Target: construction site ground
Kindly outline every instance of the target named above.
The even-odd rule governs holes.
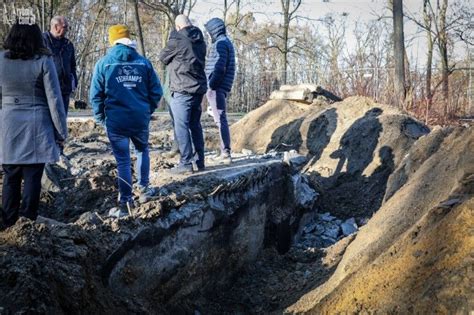
[[[70,136],[65,151],[68,159],[46,167],[38,221],[34,222],[22,218],[12,227],[0,230],[0,313],[54,313],[58,314],[113,313],[185,314],[378,313],[404,314],[413,313],[468,314],[474,310],[474,131],[472,126],[444,127],[428,126],[396,108],[373,102],[370,98],[353,97],[332,104],[318,99],[311,104],[282,100],[272,100],[243,116],[231,116],[231,131],[235,161],[231,166],[214,164],[211,157],[219,147],[218,131],[211,118],[203,115],[208,163],[206,173],[173,178],[167,171],[178,159],[166,159],[161,155],[172,148],[172,123],[166,114],[156,115],[151,128],[151,183],[161,190],[157,199],[139,205],[133,218],[117,220],[106,216],[117,200],[116,167],[104,130],[86,117],[72,117],[69,122]],[[201,275],[194,272],[203,266],[195,266],[190,253],[190,265],[179,266],[179,278],[173,280],[174,274],[161,279],[164,288],[172,288],[174,293],[161,292],[159,284],[145,295],[136,294],[135,274],[127,268],[127,256],[118,261],[105,284],[103,268],[129,239],[159,221],[177,216],[187,203],[195,203],[206,207],[214,190],[223,185],[227,173],[253,168],[266,170],[279,169],[290,178],[301,178],[316,193],[306,209],[298,206],[287,225],[266,224],[261,246],[252,259],[239,263],[231,262],[225,270],[215,269],[221,252],[209,253],[210,258],[199,260],[212,265]],[[271,181],[250,185],[239,182],[222,195],[234,204],[238,202],[232,193],[263,191],[261,205],[272,205]],[[282,250],[266,240],[274,229],[286,228],[291,240],[287,249]],[[284,160],[290,151],[300,157],[290,169],[270,163]],[[230,216],[215,229],[235,229],[234,216]],[[135,253],[149,253],[145,241]],[[275,214],[276,209],[267,209],[266,219]],[[189,286],[182,280],[188,267]],[[228,247],[231,242],[224,241],[213,246]],[[247,212],[236,204],[235,211]],[[111,288],[110,283],[119,283],[119,287]],[[158,236],[149,236],[157,244]]]

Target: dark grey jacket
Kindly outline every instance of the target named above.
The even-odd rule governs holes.
[[[77,78],[76,69],[75,50],[73,44],[66,38],[57,39],[53,37],[49,31],[43,33],[43,38],[46,46],[52,53],[60,85],[61,93],[64,94],[70,94],[78,82]]]
[[[173,92],[196,94],[205,94],[207,90],[207,82],[204,70],[205,65],[206,45],[201,30],[193,25],[180,30],[179,32],[173,31],[166,46],[160,53],[159,58],[167,67],[170,77],[170,84],[169,89]]]
[[[236,69],[235,60],[235,51],[232,43],[226,35],[226,29],[223,21],[218,18],[214,18],[206,23],[205,27],[211,37],[213,43],[208,56],[205,69],[208,81],[209,88],[213,90],[221,90],[226,92],[230,92],[233,84]]]
[[[0,164],[32,164],[56,162],[59,158],[59,150],[56,140],[64,140],[67,136],[67,130],[66,117],[56,72],[52,57],[43,56],[38,59],[25,60],[5,58],[3,50],[0,54]]]

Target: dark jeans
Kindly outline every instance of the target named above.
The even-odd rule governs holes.
[[[173,129],[173,141],[171,149],[171,151],[175,152],[179,151],[179,149],[177,141],[176,130],[174,126],[174,119],[170,104],[169,106],[168,104],[168,110],[171,118]]]
[[[175,92],[174,91],[172,101],[170,105],[174,122],[175,133],[178,144],[181,157],[180,162],[181,165],[189,166],[192,165],[193,153],[193,145],[198,157],[196,164],[200,168],[204,167],[204,141],[202,128],[200,120],[202,111],[201,106],[203,95],[201,94],[183,94]]]
[[[37,218],[41,191],[41,180],[45,165],[46,164],[28,164],[18,165],[4,164],[2,165],[4,173],[3,178],[2,202],[3,208],[2,215],[4,223],[8,226],[14,225],[20,215],[34,220]],[[21,192],[22,179],[24,181],[23,194]]]
[[[221,154],[231,154],[231,147],[230,132],[228,123],[226,115],[226,99],[227,95],[225,92],[218,90],[209,90],[207,93],[207,98],[212,110],[214,120],[218,127],[219,131],[220,138]]]
[[[132,201],[132,175],[130,149],[130,140],[134,144],[137,157],[136,170],[138,182],[140,186],[145,187],[149,184],[149,177],[150,165],[148,139],[149,137],[149,131],[147,130],[131,135],[124,135],[108,129],[107,134],[112,147],[113,153],[117,163],[120,198],[119,202],[124,203]]]
[[[70,98],[70,94],[62,94],[62,97],[65,110],[66,116],[68,115],[69,103]]]

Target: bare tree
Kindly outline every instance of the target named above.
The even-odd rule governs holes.
[[[164,13],[170,21],[174,28],[174,21],[176,16],[180,14],[186,14],[189,16],[193,8],[196,4],[198,0],[138,0],[146,6],[154,10]]]
[[[442,68],[442,93],[445,101],[444,112],[445,117],[447,115],[449,92],[449,75],[450,71],[448,61],[448,42],[446,18],[446,13],[448,4],[448,0],[442,0],[441,6],[439,0],[437,0],[437,8],[439,13],[439,17],[438,24],[436,24],[437,33],[439,34],[437,44],[441,58]]]
[[[346,23],[346,14],[341,17],[336,17],[332,14],[327,14],[322,20],[324,26],[326,31],[327,44],[323,47],[321,47],[321,51],[330,70],[330,77],[327,82],[329,88],[339,95],[345,95],[345,87],[340,84],[342,80],[341,73],[339,70],[340,61],[343,54],[343,50],[346,42],[345,37],[347,24]]]
[[[138,0],[133,0],[134,8],[134,21],[137,28],[139,43],[139,51],[142,56],[146,57],[145,48],[144,44],[143,35],[140,19],[138,4]]]
[[[425,87],[427,103],[426,113],[426,117],[428,116],[432,105],[433,94],[431,89],[432,73],[433,48],[434,44],[432,30],[432,24],[433,20],[432,16],[429,12],[430,4],[429,0],[424,0],[423,7],[423,20],[426,34],[427,42],[427,49],[426,72]]]
[[[292,20],[296,17],[295,14],[301,4],[301,0],[281,0],[281,4],[283,17],[283,33],[282,37],[283,43],[283,47],[278,49],[282,52],[283,75],[282,80],[283,84],[287,84],[287,75],[288,59],[288,55],[290,51],[289,42],[289,34],[290,24]]]
[[[402,107],[404,103],[406,95],[405,84],[405,69],[404,65],[405,51],[404,39],[403,20],[403,4],[402,0],[393,0],[392,4],[394,33],[393,32],[394,48],[395,74],[394,83],[397,106]]]

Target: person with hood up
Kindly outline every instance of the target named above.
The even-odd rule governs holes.
[[[212,44],[207,61],[205,69],[208,81],[208,87],[207,96],[208,102],[212,110],[214,120],[219,129],[221,151],[220,156],[216,157],[216,161],[228,164],[232,163],[231,156],[231,143],[229,127],[226,115],[226,101],[232,87],[234,79],[236,66],[235,65],[235,53],[233,45],[226,34],[226,28],[222,19],[214,18],[205,23],[205,27],[211,38]]]
[[[170,89],[172,97],[170,107],[173,120],[174,130],[180,153],[180,163],[170,171],[176,174],[188,174],[193,172],[192,163],[197,156],[196,164],[198,171],[204,170],[205,166],[204,159],[204,138],[200,120],[202,112],[201,103],[207,88],[207,83],[204,69],[205,65],[206,47],[203,35],[200,29],[192,25],[188,17],[184,15],[178,15],[175,20],[176,31],[172,32],[165,48],[161,51],[159,58],[167,67],[170,77]]]
[[[140,202],[144,202],[157,193],[149,184],[149,177],[150,165],[148,141],[149,137],[149,125],[152,114],[156,108],[163,94],[162,87],[150,61],[136,52],[136,42],[131,40],[128,27],[124,25],[115,25],[110,27],[108,31],[111,47],[105,56],[96,63],[90,89],[90,100],[96,121],[105,126],[114,156],[117,162],[119,189],[119,209],[111,209],[110,216],[121,217],[131,213],[133,207],[131,162],[129,145],[131,140],[137,154],[136,172],[140,194]]]

